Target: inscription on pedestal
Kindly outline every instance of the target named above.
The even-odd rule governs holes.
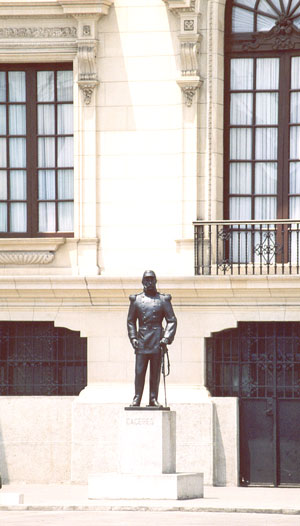
[[[120,457],[121,473],[148,474],[176,473],[176,414],[172,411],[151,411],[151,414],[148,410],[142,411],[140,409],[136,411],[124,412],[122,422]]]
[[[140,426],[144,425],[148,426],[152,426],[154,425],[154,421],[153,418],[141,417],[129,418],[129,416],[126,420],[126,424],[129,425]]]

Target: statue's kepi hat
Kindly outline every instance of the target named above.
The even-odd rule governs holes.
[[[154,277],[156,280],[156,276],[154,271],[150,270],[146,270],[143,275],[143,281],[144,279],[144,278],[149,277]]]

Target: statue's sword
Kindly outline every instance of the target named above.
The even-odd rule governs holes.
[[[165,408],[167,406],[166,383],[166,378],[170,373],[170,363],[167,345],[163,343],[162,343],[160,347],[161,349],[161,366],[164,384]]]

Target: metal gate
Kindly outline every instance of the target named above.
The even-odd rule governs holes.
[[[240,485],[299,486],[300,482],[300,323],[290,322],[243,322],[235,329],[226,330],[216,334],[207,340],[207,385],[213,396],[238,396],[240,405]]]

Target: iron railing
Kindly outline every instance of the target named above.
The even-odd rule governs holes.
[[[256,221],[198,221],[194,222],[194,233],[195,275],[230,275],[296,274],[300,274],[300,222],[288,220]]]

